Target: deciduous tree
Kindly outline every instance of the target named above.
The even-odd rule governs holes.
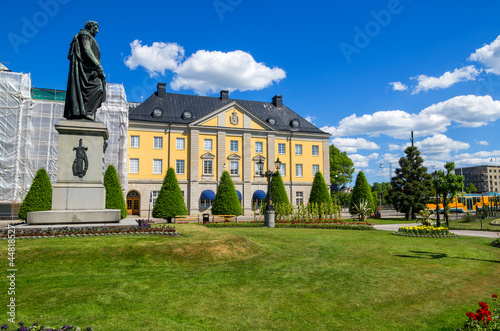
[[[329,145],[330,171],[330,183],[338,185],[339,188],[344,185],[352,181],[354,171],[355,171],[354,165],[351,159],[348,157],[346,152],[341,152],[338,148],[333,145]]]
[[[449,226],[449,206],[453,199],[457,194],[461,192],[464,186],[463,182],[465,177],[461,175],[456,175],[454,172],[455,166],[455,162],[446,162],[444,171],[438,171],[439,176],[438,187],[438,191],[441,196],[444,209],[444,217],[446,221],[448,228]]]

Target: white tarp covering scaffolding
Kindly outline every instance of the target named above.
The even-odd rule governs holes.
[[[38,169],[45,168],[54,185],[57,175],[57,154],[58,134],[54,126],[63,116],[64,102],[34,99],[31,96],[31,78],[28,74],[0,71],[0,203],[15,203],[22,202]],[[109,165],[115,166],[124,191],[127,186],[127,161],[126,157],[128,118],[128,107],[123,84],[107,84],[107,100],[97,112],[97,121],[103,122],[108,129],[109,134],[108,145],[105,155],[105,168]]]

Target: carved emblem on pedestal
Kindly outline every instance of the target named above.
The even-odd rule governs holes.
[[[236,112],[234,111],[230,117],[230,123],[233,125],[238,125],[239,121],[239,118]]]
[[[79,142],[79,146],[72,149],[76,151],[76,157],[73,163],[72,169],[73,171],[73,175],[82,178],[84,177],[88,168],[88,161],[87,157],[86,152],[88,149],[88,147],[83,147],[82,144],[82,139],[80,139]]]

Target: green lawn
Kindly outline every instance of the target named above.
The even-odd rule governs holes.
[[[96,330],[266,330],[270,329],[305,330],[450,330],[460,327],[466,318],[464,313],[476,310],[478,301],[488,301],[492,293],[500,293],[500,250],[487,245],[493,240],[484,238],[412,238],[396,236],[384,231],[231,228],[227,229],[207,229],[199,224],[176,225],[182,236],[174,238],[164,236],[68,238],[17,240],[17,276],[16,283],[17,321],[34,322],[50,325],[76,324],[83,328],[90,325]],[[7,270],[6,241],[2,241],[2,256]],[[9,299],[4,295],[4,307]],[[5,280],[3,293],[7,293]]]
[[[466,221],[465,223],[463,219],[455,220],[451,220],[450,218],[450,229],[459,230],[480,230],[493,231],[500,232],[500,226],[496,225],[490,225],[490,224],[494,219],[489,218],[491,219],[480,220],[468,223]]]

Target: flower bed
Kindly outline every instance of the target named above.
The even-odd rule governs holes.
[[[425,226],[403,226],[399,228],[398,232],[393,232],[393,234],[397,235],[413,237],[428,237],[433,238],[454,237],[458,237],[457,235],[450,233],[448,228],[443,227]]]
[[[301,222],[297,221],[286,221],[280,220],[275,222],[275,228],[303,228],[326,229],[343,229],[366,230],[373,230],[373,226],[371,224],[363,222],[361,223],[351,222],[347,222],[328,220],[305,220]],[[229,222],[222,221],[220,222],[213,222],[204,225],[210,227],[264,227],[264,221],[253,221]]]
[[[495,221],[494,219],[491,223],[490,221],[490,225],[499,226],[500,226],[500,219],[496,219]]]
[[[480,307],[475,313],[469,312],[465,314],[469,319],[460,330],[500,330],[500,306],[497,301],[498,295],[494,294],[493,293],[492,297],[495,302],[495,307],[492,308],[491,311],[487,303],[483,302],[479,302]]]
[[[144,220],[138,220],[139,226],[111,226],[89,227],[62,227],[42,229],[4,229],[0,230],[0,239],[8,239],[9,235],[12,237],[12,231],[15,231],[15,238],[18,239],[53,238],[68,237],[81,237],[104,236],[131,235],[159,235],[178,236],[179,234],[174,227],[163,225],[157,225],[153,227],[149,224],[145,222],[140,222]]]
[[[83,330],[78,327],[70,325],[65,325],[59,328],[54,328],[45,326],[41,326],[40,327],[38,323],[33,323],[33,325],[29,327],[25,326],[23,322],[18,322],[19,328],[15,329],[12,329],[12,331],[57,331],[68,331]],[[0,329],[1,330],[8,330],[8,326],[7,324],[3,324]],[[88,327],[84,330],[89,331],[93,331],[92,327]]]

